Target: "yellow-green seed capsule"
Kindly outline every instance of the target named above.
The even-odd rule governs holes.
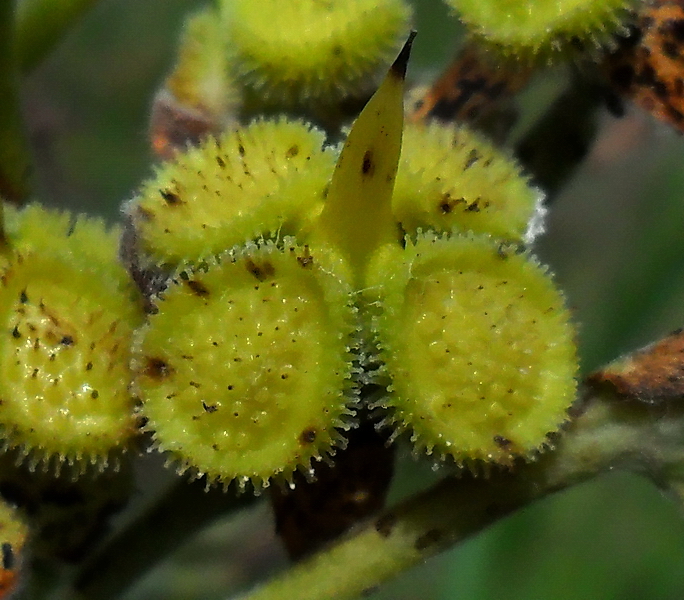
[[[408,33],[412,10],[404,0],[338,0],[322,2],[315,0],[264,0],[257,2],[250,0],[222,0],[226,31],[234,58],[233,63],[239,66],[238,76],[262,98],[282,106],[338,102],[348,96],[357,96],[372,90]]]
[[[458,463],[481,461],[509,464],[514,457],[528,457],[545,445],[549,434],[559,429],[574,398],[577,365],[573,330],[562,299],[545,270],[527,256],[510,253],[485,236],[439,237],[428,235],[408,244],[399,262],[395,251],[376,257],[368,278],[375,285],[366,292],[370,300],[376,300],[382,310],[374,319],[373,328],[391,383],[387,402],[399,429],[411,430],[416,446],[454,459]]]
[[[125,209],[133,219],[142,256],[155,264],[177,265],[185,261],[195,261],[206,255],[219,253],[236,245],[262,237],[292,234],[320,212],[337,153],[324,145],[324,133],[302,122],[281,120],[277,121],[257,121],[246,127],[230,131],[218,139],[209,138],[201,146],[177,155],[175,159],[159,167],[155,177],[144,184],[139,195]]]
[[[429,125],[407,123],[404,131],[401,157],[392,200],[392,209],[396,219],[410,236],[415,236],[418,229],[448,232],[454,230],[464,232],[486,233],[501,239],[530,242],[541,231],[544,210],[541,206],[542,193],[531,187],[515,162],[480,136],[463,128],[455,128],[434,123]]]
[[[582,50],[594,50],[601,45],[610,41],[610,37],[617,32],[626,32],[624,23],[629,16],[629,8],[635,4],[635,0],[574,0],[559,2],[555,0],[445,0],[472,32],[505,54],[517,57],[527,61],[536,60],[543,62],[578,53]]]
[[[140,324],[142,317],[139,303],[125,272],[117,260],[118,230],[107,231],[101,221],[80,218],[30,205],[21,212],[9,211],[6,226],[11,247],[3,257],[0,291],[0,426],[5,446],[19,448],[34,463],[55,458],[58,465],[66,460],[84,469],[88,462],[104,468],[112,452],[126,450],[137,430],[132,399],[128,390],[131,378],[129,368],[131,331]]]
[[[339,428],[345,428],[350,413],[352,360],[350,350],[355,332],[355,313],[350,304],[351,287],[335,274],[346,271],[339,258],[297,245],[287,237],[282,250],[273,243],[249,244],[244,249],[200,262],[195,269],[178,272],[157,304],[158,312],[150,316],[149,324],[141,330],[135,349],[136,388],[143,401],[143,411],[158,448],[209,481],[226,484],[235,479],[243,488],[249,480],[258,488],[275,476],[289,479],[295,470],[309,470],[311,461],[330,453],[342,438]]]

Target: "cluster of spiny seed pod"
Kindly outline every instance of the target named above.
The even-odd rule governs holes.
[[[282,116],[237,124],[164,162],[125,209],[128,221],[123,251],[145,298],[141,301],[116,259],[116,231],[106,232],[101,224],[32,208],[7,214],[8,248],[4,256],[3,287],[6,322],[0,419],[5,445],[43,463],[105,466],[133,443],[140,423],[172,461],[211,482],[266,485],[274,478],[286,480],[342,447],[368,383],[388,390],[371,407],[385,412],[384,423],[399,432],[410,431],[416,447],[462,463],[510,463],[515,457],[531,457],[562,424],[574,394],[576,363],[572,331],[562,298],[543,267],[524,248],[541,229],[540,193],[529,185],[513,161],[481,138],[463,129],[403,123],[402,99],[408,44],[339,146],[306,120]],[[361,94],[408,24],[409,8],[397,0],[366,5],[358,0],[359,18],[349,16],[344,33],[364,36],[375,11],[390,10],[384,30],[363,54],[340,62],[351,69],[341,84],[337,70],[314,63],[286,93],[276,81],[271,92],[289,107],[313,96],[330,97],[330,87]],[[168,84],[181,99],[189,64],[201,59],[195,37],[212,26],[205,14],[192,20],[184,53]],[[259,69],[241,56],[240,97],[261,89],[279,68],[262,59]],[[247,3],[225,3],[234,38],[257,17]],[[205,73],[227,73],[204,57]]]
[[[416,447],[465,464],[502,463],[535,455],[562,424],[574,395],[576,363],[572,330],[561,294],[527,248],[542,228],[541,194],[530,186],[515,163],[473,132],[436,125],[403,124],[402,96],[407,47],[340,145],[330,141],[345,136],[316,127],[324,112],[338,121],[352,99],[365,100],[410,24],[411,10],[403,1],[366,2],[272,5],[287,22],[320,23],[303,37],[284,26],[278,39],[264,37],[266,11],[246,1],[224,1],[189,20],[178,64],[165,86],[178,104],[206,111],[223,131],[175,154],[126,206],[128,225],[123,246],[143,298],[117,260],[118,229],[107,231],[101,223],[33,207],[7,211],[1,294],[6,334],[1,346],[0,425],[4,447],[28,458],[30,466],[69,463],[82,472],[89,463],[103,469],[135,443],[141,421],[159,449],[211,482],[267,485],[272,478],[288,479],[341,448],[369,382],[388,390],[372,403],[397,434],[409,430]],[[562,17],[554,30],[540,22],[548,10],[531,2],[535,20],[524,27],[511,27],[517,9],[488,25],[492,12],[460,2],[458,9],[475,34],[514,55],[549,54],[563,37],[577,38],[581,22],[588,40],[616,30],[625,4],[584,2]],[[277,109],[284,114],[241,123],[245,116]],[[179,145],[167,137],[159,143]]]
[[[295,472],[311,475],[313,462],[334,456],[360,415],[372,413],[394,438],[407,431],[416,450],[472,468],[534,458],[562,426],[575,394],[576,361],[573,330],[562,295],[529,248],[543,228],[542,194],[531,186],[514,161],[481,137],[462,128],[403,122],[403,85],[410,41],[384,77],[410,28],[411,8],[404,0],[350,0],[346,2],[221,0],[187,20],[177,65],[157,99],[153,115],[153,148],[167,159],[125,207],[126,230],[107,229],[102,222],[29,205],[22,210],[6,209],[0,260],[0,308],[5,319],[0,347],[0,435],[4,449],[3,481],[27,479],[4,463],[10,458],[32,473],[40,465],[49,477],[63,469],[73,478],[94,467],[81,482],[98,512],[113,498],[95,499],[104,473],[149,434],[151,448],[167,453],[171,462],[212,484],[265,487],[273,480],[292,482]],[[579,0],[561,10],[541,0],[511,3],[464,0],[449,3],[483,47],[530,66],[608,43],[612,34],[624,32],[633,4],[622,0]],[[13,507],[0,504],[1,545],[0,594],[13,586],[27,528]]]
[[[150,313],[134,342],[134,389],[155,447],[168,453],[172,461],[211,482],[266,485],[273,479],[290,480],[295,471],[310,472],[312,464],[344,446],[344,434],[363,398],[363,386],[375,382],[388,390],[373,406],[387,413],[385,423],[398,431],[411,430],[416,447],[465,464],[509,463],[516,457],[531,457],[563,423],[574,396],[576,363],[573,336],[562,298],[544,269],[523,248],[541,228],[540,194],[525,181],[513,161],[467,130],[403,124],[403,80],[409,44],[353,125],[342,148],[326,143],[325,134],[304,121],[285,118],[261,119],[210,138],[162,165],[126,208],[135,265],[144,278],[165,281],[149,294]]]

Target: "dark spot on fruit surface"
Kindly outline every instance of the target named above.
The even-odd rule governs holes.
[[[66,335],[61,338],[60,342],[61,344],[66,346],[70,346],[74,344],[74,340],[72,336],[68,335]]]
[[[365,176],[372,177],[375,167],[374,159],[372,150],[367,150],[364,154],[362,164],[362,174]]]
[[[500,448],[504,450],[508,450],[512,444],[511,440],[499,435],[497,435],[493,437],[493,439],[494,443]]]
[[[296,145],[293,145],[287,150],[286,155],[288,158],[297,156],[299,153],[299,146],[295,144]]]
[[[144,370],[144,374],[155,379],[162,379],[171,375],[175,371],[164,359],[153,357],[147,357],[146,362],[146,366]]]
[[[300,435],[299,441],[302,445],[306,445],[314,443],[316,439],[316,430],[313,428],[306,428]]]
[[[266,261],[260,264],[255,263],[252,259],[246,259],[245,264],[248,271],[259,281],[263,281],[270,277],[273,277],[275,273],[275,269],[273,265]]]
[[[224,168],[226,167],[225,161],[221,158],[223,157],[217,155],[216,157],[216,161],[219,167],[223,169]]]
[[[453,210],[456,205],[460,203],[465,203],[465,198],[459,198],[457,199],[453,198],[449,192],[446,192],[442,197],[439,202],[438,207],[439,211],[443,214],[450,214]]]
[[[91,393],[91,397],[92,399],[96,399],[99,398],[99,393],[97,390],[93,390]]]
[[[464,165],[463,169],[466,170],[473,166],[477,161],[479,161],[482,156],[476,149],[471,149]]]
[[[440,542],[442,538],[442,534],[439,530],[435,529],[431,529],[424,534],[418,537],[415,542],[414,547],[417,551],[422,551]]]
[[[15,326],[12,331],[12,336],[16,339],[20,338],[21,336],[21,335],[18,329],[18,326]]]
[[[204,409],[206,413],[213,413],[217,411],[218,407],[215,405],[207,405],[203,400],[202,405]]]
[[[377,520],[375,524],[375,528],[381,537],[386,538],[390,536],[394,527],[395,527],[397,520],[396,516],[392,513],[388,513]]]
[[[304,247],[304,252],[302,256],[297,256],[297,260],[299,264],[302,268],[306,268],[312,265],[314,261],[314,259],[309,250],[309,246],[308,245]]]
[[[138,206],[135,209],[135,213],[142,221],[149,222],[153,220],[155,216],[153,212],[148,209]]]
[[[210,291],[204,284],[197,280],[188,280],[187,284],[194,294],[200,297],[206,297],[210,295]]]
[[[172,206],[174,205],[178,205],[182,203],[180,196],[176,193],[168,190],[160,190],[159,191],[162,197],[168,205]]]
[[[25,304],[28,302],[28,297],[25,290],[23,290],[20,295],[20,303]]]

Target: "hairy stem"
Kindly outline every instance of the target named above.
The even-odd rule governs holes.
[[[480,531],[492,523],[535,500],[615,467],[620,467],[645,473],[661,485],[673,465],[681,464],[684,454],[684,410],[679,406],[645,405],[634,401],[620,400],[607,393],[587,392],[578,409],[579,415],[559,440],[555,450],[544,455],[539,461],[519,465],[512,471],[496,470],[486,479],[466,474],[459,478],[451,477],[388,511],[360,531],[290,570],[247,595],[241,600],[273,600],[287,598],[302,600],[332,598],[339,600],[355,598],[408,568]]]

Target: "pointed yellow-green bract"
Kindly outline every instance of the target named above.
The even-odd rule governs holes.
[[[33,463],[54,458],[58,464],[65,461],[85,467],[90,462],[104,469],[112,452],[126,450],[138,429],[133,409],[134,401],[129,392],[131,376],[129,368],[131,335],[142,319],[142,310],[136,293],[117,257],[119,230],[106,230],[102,221],[75,216],[30,205],[20,212],[8,210],[6,227],[10,248],[2,257],[0,288],[0,426],[6,447],[15,447],[32,458]]]
[[[525,255],[511,254],[487,236],[447,236],[425,235],[408,244],[398,261],[396,252],[383,258],[379,253],[369,271],[367,296],[378,304],[380,310],[373,320],[374,334],[390,380],[390,394],[386,403],[399,430],[411,430],[415,446],[462,463],[481,461],[508,464],[516,457],[529,457],[545,445],[549,434],[557,431],[567,417],[567,410],[575,398],[577,364],[573,330],[562,298],[545,269]]]
[[[311,462],[331,453],[343,438],[339,429],[347,428],[354,397],[351,380],[356,318],[349,285],[338,275],[341,266],[339,257],[285,239],[282,249],[271,242],[250,245],[202,262],[195,269],[178,272],[156,304],[158,311],[150,317],[148,325],[141,330],[135,348],[135,388],[143,402],[142,410],[158,448],[209,481],[227,484],[236,479],[242,488],[249,480],[258,488],[276,477],[289,479],[295,470],[309,471]]]
[[[355,274],[355,282],[358,287],[362,285],[365,268],[371,254],[384,244],[396,244],[399,240],[398,230],[392,212],[391,201],[400,154],[404,118],[403,95],[405,71],[413,38],[413,33],[379,88],[364,108],[350,130],[336,166],[322,213],[316,224],[312,239],[321,244],[327,244],[338,249],[349,262]]]

